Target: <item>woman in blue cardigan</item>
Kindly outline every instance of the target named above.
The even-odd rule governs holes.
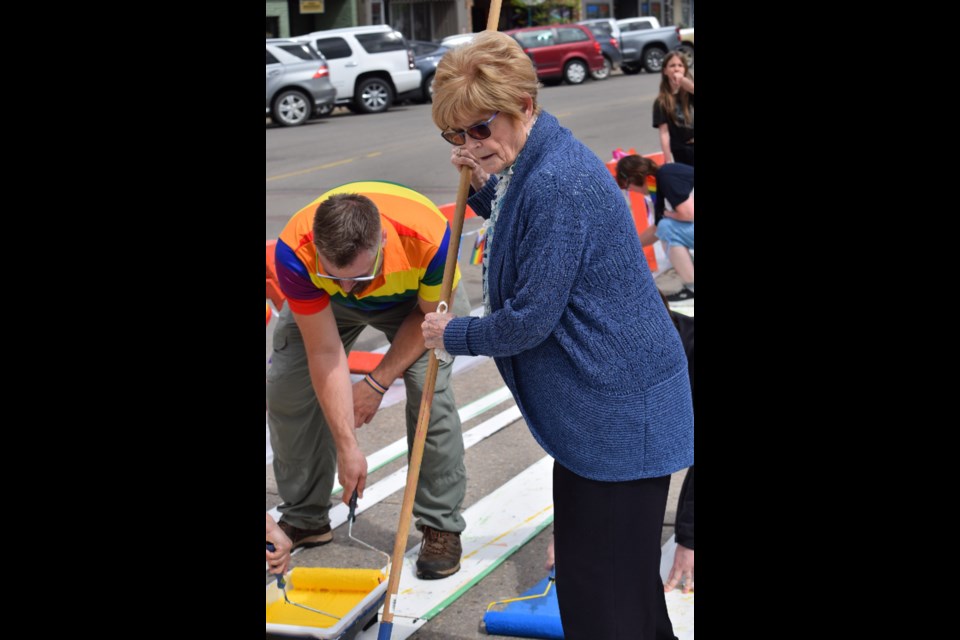
[[[473,168],[471,208],[487,220],[483,278],[485,314],[482,318],[429,314],[422,325],[427,347],[445,348],[449,353],[492,356],[536,440],[553,457],[557,592],[566,639],[674,639],[659,575],[660,536],[671,474],[693,464],[694,427],[690,388],[684,351],[652,278],[624,197],[601,160],[537,104],[538,81],[530,60],[511,36],[485,31],[467,45],[449,51],[440,62],[434,80],[433,120],[453,146],[452,163]]]

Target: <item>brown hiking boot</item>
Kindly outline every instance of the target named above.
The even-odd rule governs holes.
[[[417,577],[423,579],[439,579],[447,577],[459,571],[462,548],[459,533],[444,532],[428,526],[423,526],[423,537],[419,554],[416,565],[417,569]]]
[[[330,525],[328,524],[316,529],[301,529],[281,520],[278,525],[292,541],[292,546],[291,551],[299,547],[310,548],[326,544],[332,541],[333,537]]]

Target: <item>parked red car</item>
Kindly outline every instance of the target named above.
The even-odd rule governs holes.
[[[538,77],[542,81],[554,81],[565,80],[571,84],[580,84],[587,78],[589,73],[599,71],[605,67],[600,44],[585,26],[574,24],[559,25],[532,27],[504,31],[517,40],[534,62]]]

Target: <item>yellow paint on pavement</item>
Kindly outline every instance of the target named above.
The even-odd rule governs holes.
[[[354,162],[357,158],[349,158],[337,161],[297,171],[270,177],[265,180],[268,182],[288,178],[338,166]]]

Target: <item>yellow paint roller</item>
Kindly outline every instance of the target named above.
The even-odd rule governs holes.
[[[283,576],[278,576],[278,584],[285,598],[267,605],[266,615],[267,623],[319,627],[330,627],[348,618],[362,600],[388,578],[380,570],[296,567],[289,573],[289,582],[285,583]]]
[[[283,594],[285,602],[300,608],[338,620],[342,618],[332,614],[300,603],[294,602],[290,600],[287,593],[285,580],[283,574],[278,574],[277,581],[278,587]],[[271,552],[275,551],[275,547],[272,543],[266,542],[266,548]],[[308,583],[316,579],[307,580],[305,575],[304,582]],[[291,572],[291,578],[298,569],[298,568]]]
[[[289,577],[290,587],[298,591],[359,591],[367,593],[373,590],[386,578],[381,571],[374,569],[350,569],[319,567],[296,567],[290,572]]]

